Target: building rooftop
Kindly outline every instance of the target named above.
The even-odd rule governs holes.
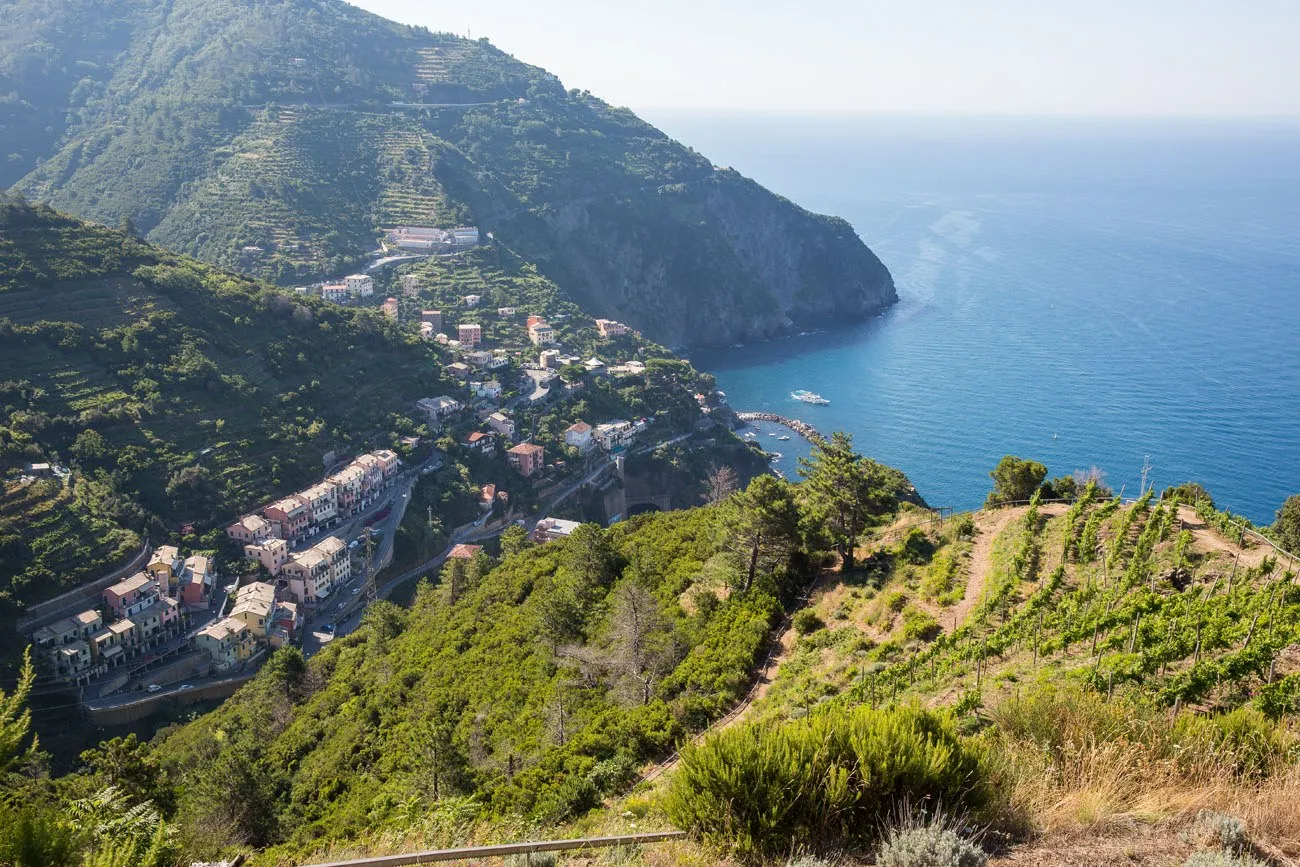
[[[91,610],[86,610],[77,615],[72,619],[81,626],[89,626],[97,624],[101,621],[101,616],[97,611]]]
[[[462,543],[454,546],[448,555],[448,559],[471,559],[483,550],[482,546]]]
[[[153,583],[152,577],[142,572],[136,574],[125,580],[108,588],[105,592],[110,592],[120,597],[125,595],[131,592],[140,590]]]
[[[544,452],[544,447],[531,443],[521,443],[508,450],[508,453],[521,455],[526,454],[530,455]]]
[[[578,421],[566,428],[566,432],[572,432],[580,434],[589,432],[592,430],[592,426],[582,421]]]

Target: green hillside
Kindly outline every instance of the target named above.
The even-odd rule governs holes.
[[[845,222],[808,213],[672,140],[625,109],[613,108],[587,93],[566,91],[551,74],[517,61],[486,43],[394,24],[335,0],[75,0],[11,0],[0,9],[6,32],[0,43],[0,129],[10,150],[0,165],[0,186],[15,184],[31,197],[113,226],[128,218],[150,239],[208,261],[288,284],[342,272],[375,248],[383,228],[398,225],[478,225],[539,266],[591,314],[626,320],[665,344],[720,343],[781,333],[798,322],[869,315],[896,300],[889,273]]]
[[[439,355],[427,344],[401,332],[374,311],[349,310],[280,292],[45,209],[5,203],[0,210],[0,370],[0,461],[10,468],[41,461],[68,464],[75,470],[67,481],[7,482],[1,504],[4,590],[12,602],[42,599],[127,558],[148,531],[156,541],[187,521],[205,528],[247,506],[320,476],[324,453],[392,444],[397,433],[410,428],[411,401],[442,389]]]

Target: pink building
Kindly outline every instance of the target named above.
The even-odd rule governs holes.
[[[458,325],[458,340],[464,348],[471,349],[476,347],[481,343],[482,337],[481,326],[477,324],[463,323]]]
[[[264,509],[264,517],[279,528],[279,537],[291,541],[298,539],[307,529],[310,518],[310,510],[307,503],[295,495],[290,495]]]
[[[542,470],[544,466],[544,448],[540,445],[528,443],[522,443],[507,450],[507,457],[509,464],[525,477],[532,477]]]
[[[247,515],[226,529],[226,533],[232,540],[242,543],[256,543],[275,535],[275,528],[259,515]]]
[[[160,585],[156,579],[145,573],[141,572],[104,590],[102,595],[106,605],[111,609],[118,618],[130,617],[154,604],[161,595]]]
[[[257,560],[267,571],[272,576],[278,576],[290,557],[289,545],[284,539],[272,538],[256,544],[252,544],[244,546],[244,554],[247,559]]]

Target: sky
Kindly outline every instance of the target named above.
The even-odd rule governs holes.
[[[443,4],[419,0],[353,0],[358,6],[405,23],[489,40],[518,59],[549,69],[565,83],[635,110],[667,109],[804,112],[826,114],[1300,115],[1300,52],[1294,49],[1300,29],[1300,0],[816,0],[640,0],[497,0]]]

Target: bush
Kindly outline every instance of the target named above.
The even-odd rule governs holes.
[[[1182,836],[1185,842],[1205,849],[1217,849],[1235,853],[1243,850],[1247,843],[1245,822],[1232,816],[1202,809],[1191,826]]]
[[[962,838],[951,828],[941,821],[907,826],[891,830],[880,848],[876,861],[877,867],[984,867],[987,863],[987,856],[978,846]]]
[[[903,625],[903,630],[902,634],[905,641],[916,640],[926,642],[932,641],[942,633],[942,628],[933,616],[922,610],[909,605],[902,613]]]
[[[807,635],[825,627],[824,621],[811,609],[803,609],[796,613],[792,621],[795,631],[800,635]]]
[[[503,862],[510,867],[554,867],[558,862],[558,856],[553,852],[534,852],[507,856]]]
[[[1268,867],[1265,863],[1247,855],[1239,856],[1224,852],[1198,852],[1189,857],[1184,863],[1182,867]]]
[[[701,745],[686,748],[665,800],[668,816],[677,826],[742,854],[785,851],[803,846],[863,842],[904,804],[924,800],[953,809],[976,810],[986,804],[987,788],[981,753],[957,734],[950,714],[911,706],[881,710],[866,708],[834,709],[797,720],[735,727],[712,736]]]
[[[811,855],[804,855],[790,860],[786,863],[786,867],[833,867],[833,862]]]

